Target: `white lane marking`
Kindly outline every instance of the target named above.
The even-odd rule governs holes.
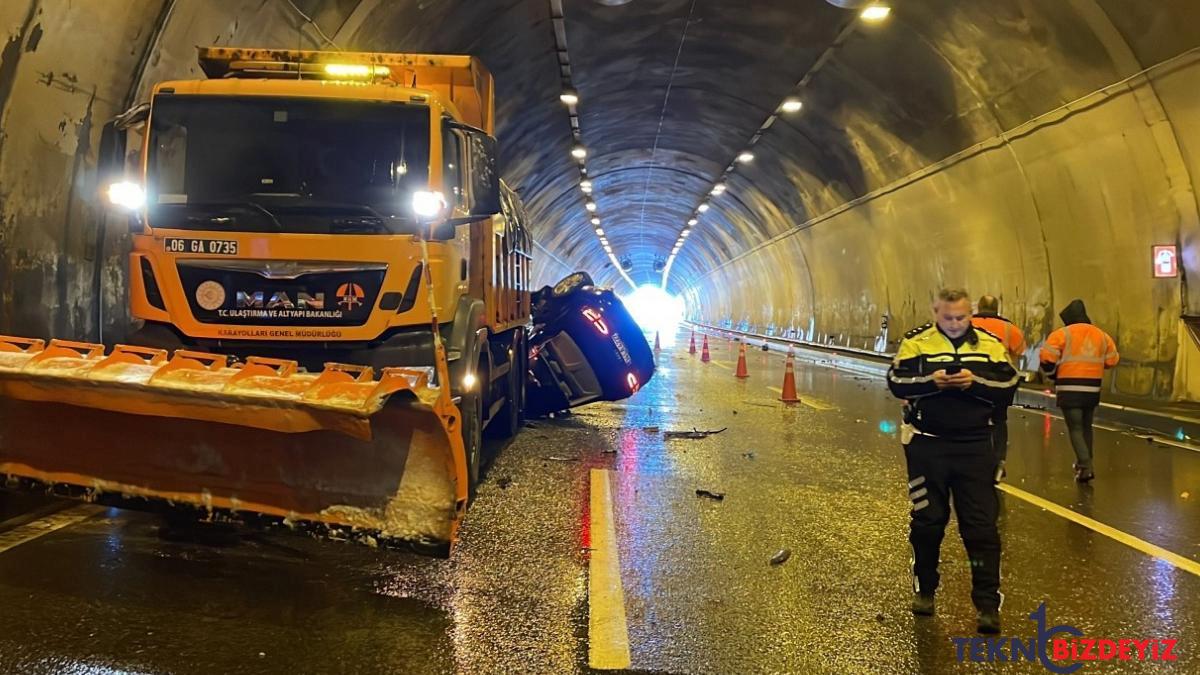
[[[626,669],[630,667],[631,659],[624,598],[612,505],[610,471],[603,469],[592,469],[590,473],[591,484],[590,497],[590,524],[591,550],[589,567],[589,664],[591,668],[601,670]]]
[[[0,554],[18,546],[58,530],[78,523],[93,517],[107,510],[106,507],[89,504],[82,504],[49,515],[0,534]]]
[[[1001,483],[996,487],[1003,491],[1082,526],[1104,535],[1146,554],[1164,561],[1187,572],[1200,576],[1200,563],[1189,559],[1088,517],[1048,500],[1005,483]]]

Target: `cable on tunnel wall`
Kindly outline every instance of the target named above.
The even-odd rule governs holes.
[[[567,42],[565,14],[562,0],[548,0],[563,94],[559,97],[567,107],[574,146],[572,155],[578,163],[580,177],[578,185],[585,196],[586,216],[594,227],[600,243],[611,263],[633,290],[638,286],[628,274],[615,254],[601,226],[602,222],[597,203],[592,196],[593,186],[586,167],[587,150],[583,141],[578,107],[579,97],[573,83],[570,59]]]
[[[674,261],[694,226],[708,209],[711,200],[725,193],[725,185],[727,178],[733,174],[742,158],[748,154],[752,158],[750,151],[779,119],[781,110],[786,110],[786,101],[805,88],[855,30],[860,20],[856,18],[849,21],[841,28],[831,44],[821,53],[797,83],[793,86],[783,104],[775,109],[764,121],[747,142],[744,150],[730,162],[701,202],[693,211],[693,215],[687,226],[683,228],[677,238],[675,246],[668,258],[662,274],[660,286],[666,291]],[[700,278],[705,278],[719,267]],[[686,290],[691,288],[693,284],[689,284]]]
[[[848,211],[928,178],[975,156],[1000,148],[1014,140],[1024,138],[1044,127],[1059,123],[1074,115],[1106,102],[1117,89],[1158,70],[1172,67],[1190,57],[1200,56],[1200,45],[1189,49],[1110,84],[1088,93],[1019,125],[969,147],[933,164],[812,218],[755,246],[748,249],[713,268],[688,285],[685,290],[693,289],[717,272],[768,247]]]

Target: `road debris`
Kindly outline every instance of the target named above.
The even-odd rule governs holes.
[[[647,426],[642,428],[643,432],[648,433],[655,434],[659,433],[660,429],[658,426]]]
[[[506,489],[513,484],[513,480],[508,476],[498,478],[497,484],[500,489]]]
[[[790,549],[784,548],[775,553],[770,560],[770,565],[780,565],[786,562],[790,558],[791,554]]]
[[[667,431],[663,432],[664,438],[669,439],[702,439],[714,434],[718,434],[728,429],[724,428],[716,430],[701,431],[694,428],[690,431]]]
[[[720,492],[716,492],[704,489],[696,489],[695,493],[697,497],[701,497],[711,499],[715,501],[723,501],[725,494]]]
[[[579,461],[579,456],[563,456],[552,455],[541,458],[548,461],[564,462],[568,462]]]
[[[752,460],[755,459],[755,453],[753,452],[746,452],[741,455],[743,458]]]

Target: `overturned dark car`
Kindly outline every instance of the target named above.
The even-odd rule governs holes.
[[[653,352],[642,331],[623,304],[610,289],[598,289],[586,272],[577,272],[565,278],[552,287],[547,286],[534,293],[532,316],[534,327],[531,337],[526,413],[531,416],[545,415],[596,401],[615,401],[625,399],[635,393],[651,379],[655,370]]]

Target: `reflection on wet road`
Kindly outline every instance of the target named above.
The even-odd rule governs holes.
[[[733,378],[735,353],[723,338],[711,340],[713,363],[688,355],[686,335],[662,352],[656,379],[629,401],[592,406],[560,419],[536,421],[499,455],[480,490],[452,560],[444,561],[278,532],[165,537],[154,515],[113,510],[73,512],[74,505],[5,494],[0,497],[0,539],[79,515],[78,519],[0,551],[0,672],[44,673],[173,672],[362,672],[401,673],[582,672],[588,669],[590,645],[589,550],[597,545],[591,496],[592,469],[608,469],[612,524],[631,664],[636,671],[684,673],[785,672],[968,672],[981,666],[957,661],[953,637],[974,637],[967,562],[953,525],[943,546],[943,585],[936,618],[917,620],[907,611],[910,594],[905,476],[896,427],[898,406],[878,380],[800,363],[795,370],[802,404],[780,404],[781,356],[750,351],[748,380]],[[1027,615],[1044,602],[1051,623],[1073,625],[1092,638],[1179,638],[1177,672],[1200,672],[1196,644],[1200,576],[1013,494],[1002,493],[1004,634],[1027,639],[1037,630]],[[1011,415],[1009,485],[1190,561],[1200,561],[1200,453],[1154,445],[1120,433],[1097,430],[1097,480],[1090,486],[1075,485],[1062,422],[1039,413],[1016,411]],[[702,439],[664,438],[664,431],[726,429]],[[1022,662],[993,665],[1007,672],[1046,672],[1041,665]],[[1126,662],[1124,669],[1156,669],[1163,664]],[[792,552],[786,563],[770,564],[781,548]]]

